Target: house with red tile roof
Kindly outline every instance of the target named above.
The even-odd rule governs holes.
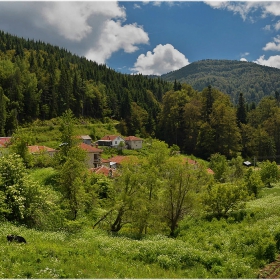
[[[97,142],[99,146],[115,147],[115,148],[119,147],[120,143],[123,143],[125,146],[125,141],[121,136],[115,135],[107,135],[98,140]]]
[[[111,178],[115,176],[116,170],[103,165],[98,167],[94,168],[91,168],[90,171],[95,173],[98,174],[102,174],[106,176]]]
[[[189,163],[187,164],[193,165],[195,167],[199,166],[199,163],[195,160],[189,158],[185,158],[185,159],[184,161]],[[206,170],[208,174],[213,175],[214,173],[214,171],[212,169],[208,168]]]
[[[133,149],[133,150],[137,149],[141,149],[142,147],[143,140],[140,138],[133,136],[129,136],[124,138],[128,149]]]
[[[118,156],[115,156],[109,159],[110,163],[110,167],[112,168],[116,168],[120,166],[122,162],[128,159],[128,157],[126,156],[116,155]]]
[[[47,154],[52,157],[54,156],[54,155],[57,151],[55,149],[48,147],[44,146],[32,145],[33,146],[28,146],[28,149],[29,153],[30,153],[34,155]]]
[[[101,154],[103,151],[103,150],[84,143],[80,143],[80,148],[84,150],[87,154],[86,163],[89,168],[93,168],[96,167],[101,166]]]
[[[0,137],[0,147],[2,147],[6,148],[11,142],[11,137]]]

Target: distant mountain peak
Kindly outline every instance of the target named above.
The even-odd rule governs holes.
[[[210,84],[213,87],[231,96],[232,102],[236,103],[240,92],[242,92],[247,102],[254,102],[258,103],[264,96],[275,94],[275,91],[280,91],[280,69],[261,65],[251,62],[221,59],[222,60],[208,59],[193,62],[178,70],[162,75],[161,78],[167,81],[175,81],[182,83],[186,83],[190,85],[196,90],[201,91]]]

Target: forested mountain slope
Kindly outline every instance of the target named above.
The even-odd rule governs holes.
[[[201,60],[203,61],[194,62],[180,69],[160,76],[165,80],[174,82],[175,78],[178,82],[190,84],[196,90],[201,91],[209,85],[221,91],[230,95],[233,103],[237,103],[240,92],[242,92],[247,102],[251,103],[252,102],[258,103],[264,96],[270,95],[275,93],[275,91],[280,91],[280,69],[260,65],[250,62],[227,60]]]
[[[107,67],[73,54],[64,49],[43,42],[23,39],[0,31],[0,124],[0,132],[1,136],[11,135],[17,125],[32,121],[38,118],[44,120],[61,116],[66,109],[71,109],[76,117],[83,117],[104,120],[104,118],[113,116],[115,120],[120,120],[124,134],[133,134],[137,132],[143,135],[151,135],[155,130],[155,120],[159,111],[159,104],[164,93],[172,88],[173,84],[157,78],[150,78],[140,75],[129,75],[121,74]]]

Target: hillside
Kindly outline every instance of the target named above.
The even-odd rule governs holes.
[[[122,120],[122,129],[125,134],[133,134],[137,132],[145,136],[155,132],[155,123],[160,107],[160,102],[164,93],[172,88],[173,84],[160,79],[149,78],[142,75],[131,75],[119,73],[108,67],[75,55],[64,49],[43,42],[23,39],[0,31],[0,135],[11,135],[18,125],[29,123],[37,119],[47,120],[61,116],[67,109],[71,109],[76,117],[97,119],[103,121],[107,118],[113,118],[117,120]]]
[[[194,62],[180,69],[161,76],[161,78],[167,81],[172,81],[176,80],[181,83],[186,83],[191,85],[196,90],[201,91],[210,84],[211,86],[220,90],[221,91],[230,95],[232,102],[237,103],[239,94],[241,91],[247,102],[253,102],[257,103],[265,96],[273,94],[274,96],[275,91],[280,91],[280,69],[264,66],[249,62],[226,60],[201,60],[203,61]]]

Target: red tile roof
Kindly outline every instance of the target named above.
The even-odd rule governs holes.
[[[0,146],[5,147],[11,142],[11,137],[0,137]]]
[[[98,174],[102,174],[106,176],[109,176],[110,172],[112,172],[112,176],[115,172],[116,171],[106,166],[98,166],[100,167],[92,168],[91,167],[90,171],[95,173]]]
[[[198,164],[197,161],[187,158],[186,160],[187,160],[189,164],[193,164],[194,165]]]
[[[101,149],[99,149],[90,145],[84,143],[80,143],[80,147],[84,150],[88,152],[96,153],[100,153],[104,151]]]
[[[119,136],[116,135],[107,135],[103,137],[99,140],[108,140],[112,141]]]
[[[55,149],[44,146],[32,145],[34,146],[28,146],[28,150],[30,153],[34,153],[49,152],[53,152],[57,151]]]
[[[142,139],[134,136],[127,136],[129,137],[125,137],[125,141],[142,141]]]
[[[110,162],[117,162],[115,163],[119,164],[128,158],[125,156],[115,156],[109,159]]]
[[[195,165],[199,165],[199,163],[195,160],[193,160],[189,158],[185,158],[184,161],[186,161],[190,164]],[[207,172],[208,174],[212,174],[213,176],[214,172],[212,169],[208,168],[207,167]]]
[[[213,176],[214,172],[212,169],[208,168],[207,167],[207,172],[208,174],[212,174]]]

